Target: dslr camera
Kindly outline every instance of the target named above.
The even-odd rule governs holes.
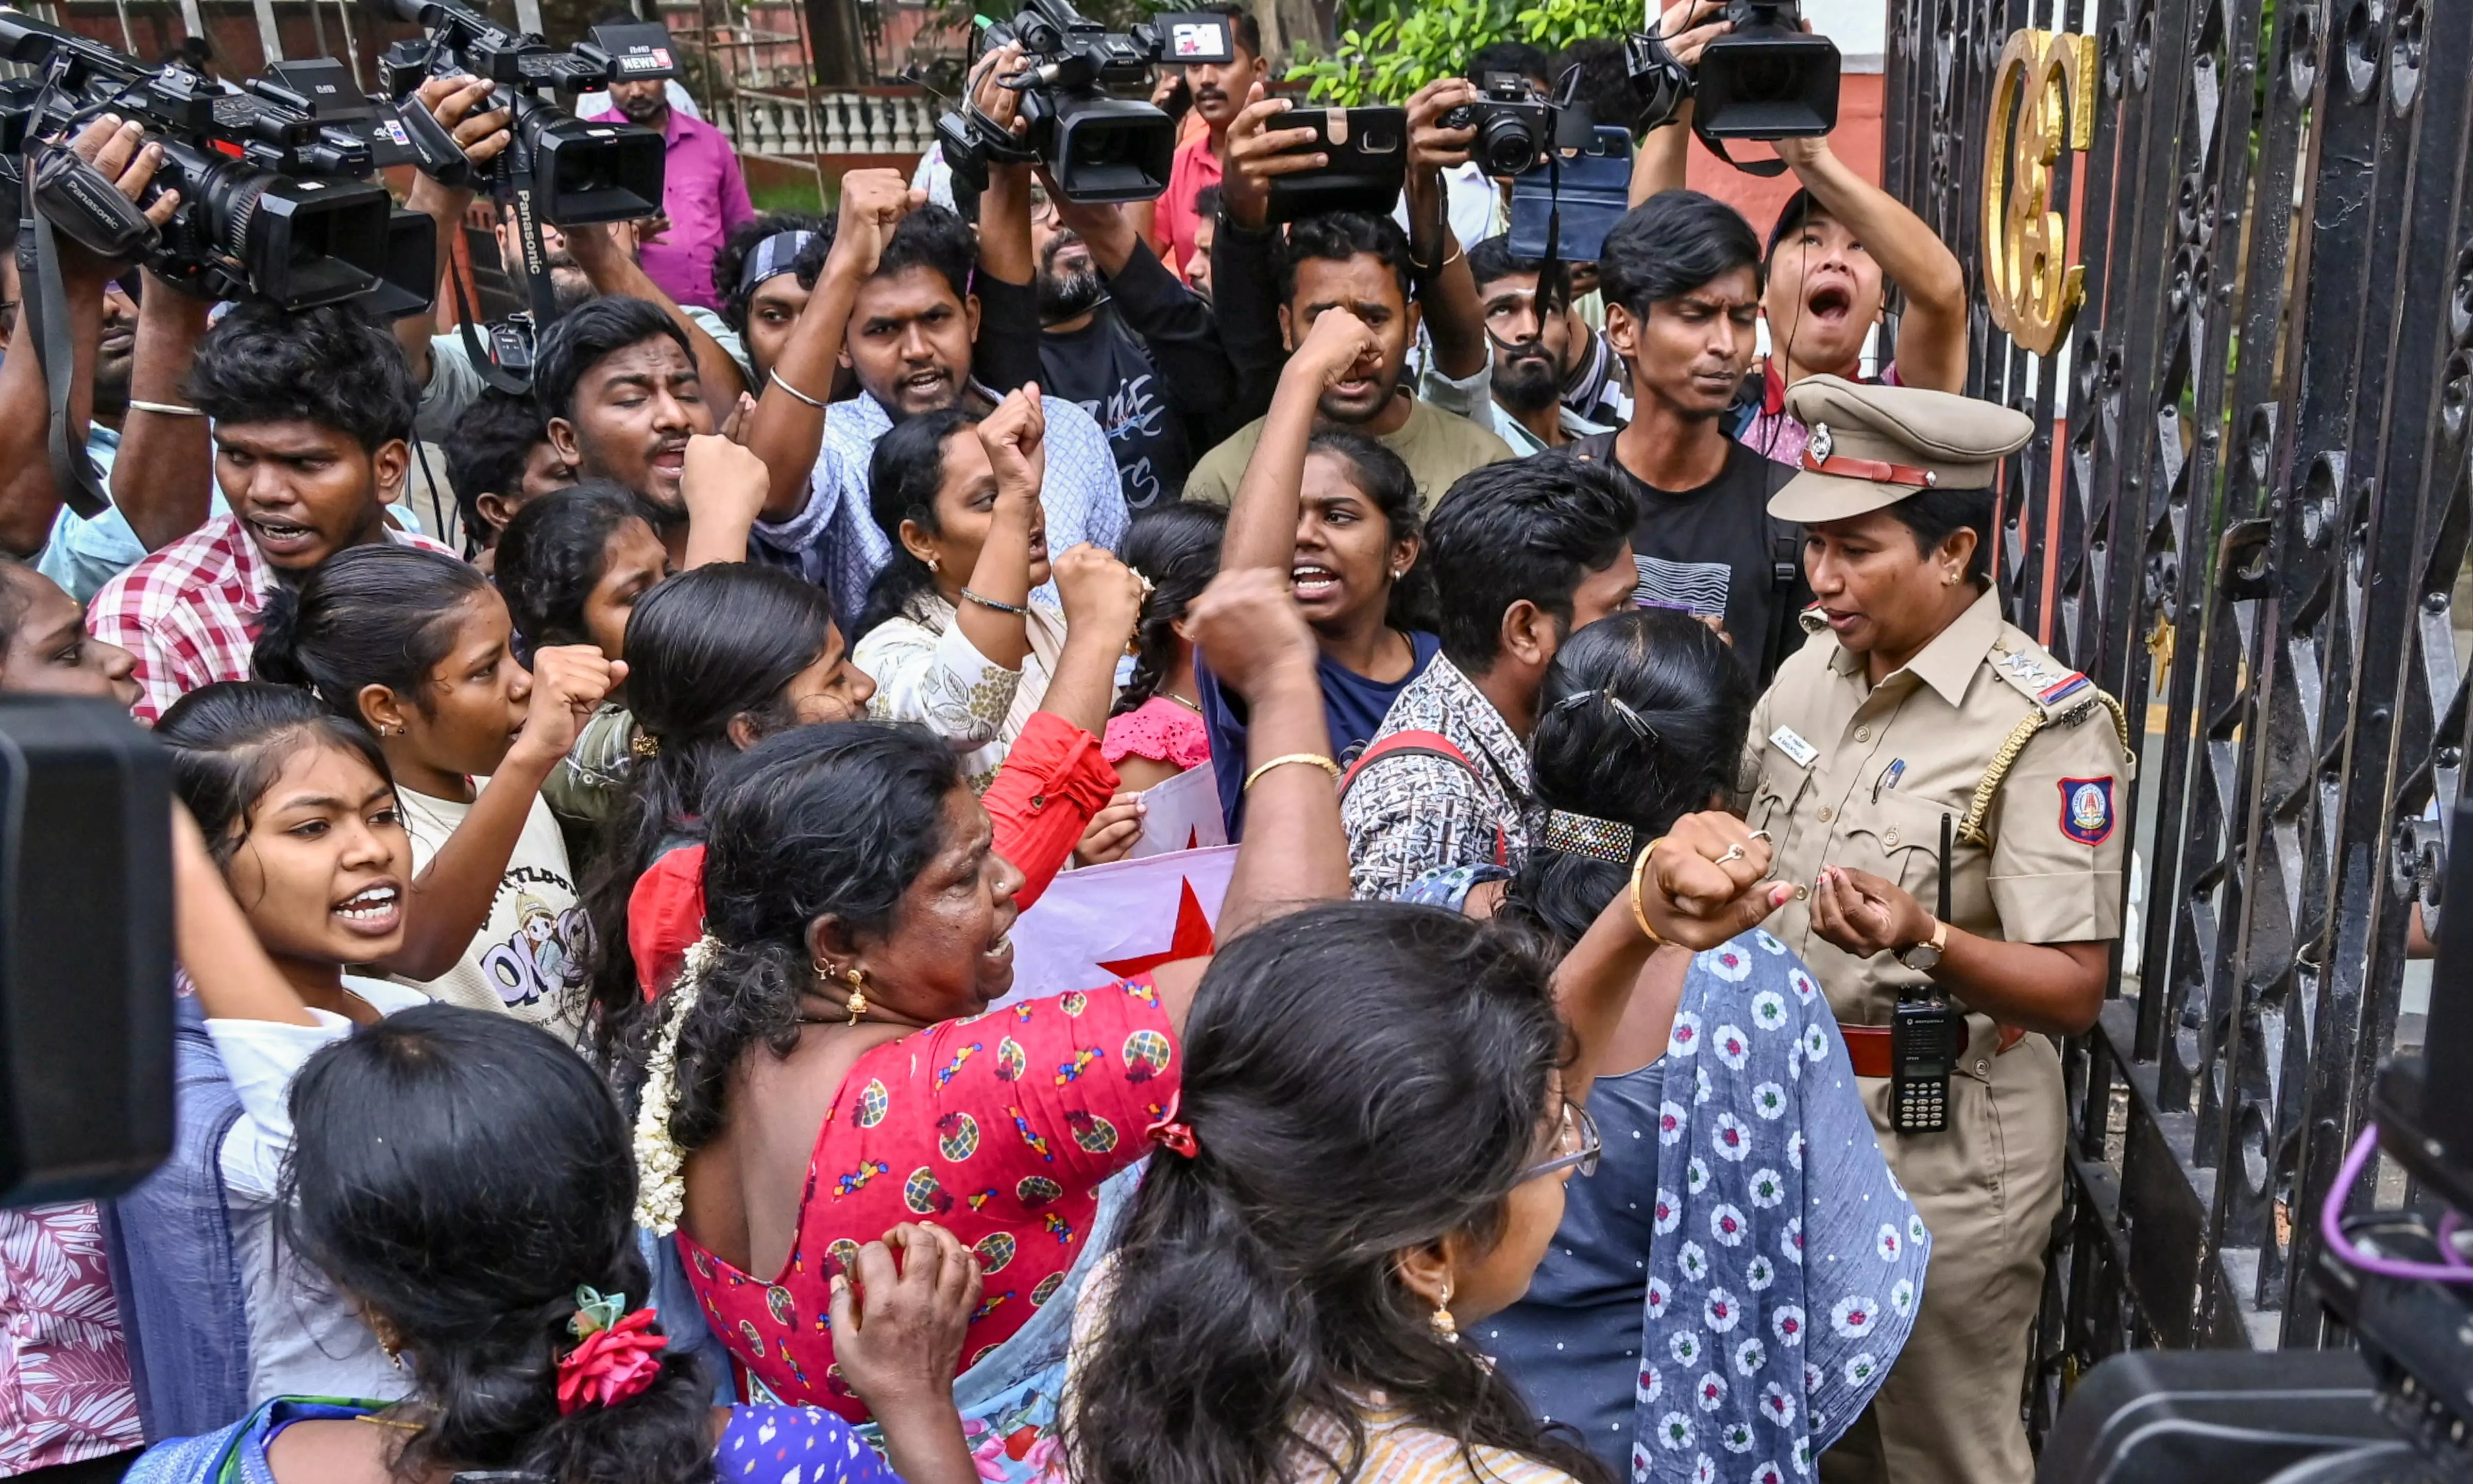
[[[1528,80],[1513,73],[1491,72],[1484,74],[1481,100],[1449,108],[1439,120],[1441,127],[1453,130],[1476,128],[1477,134],[1471,147],[1471,156],[1492,177],[1517,177],[1532,168],[1557,137],[1556,108]]]
[[[295,309],[370,297],[385,304],[411,295],[427,303],[427,263],[406,282],[389,282],[413,235],[429,240],[428,224],[400,222],[387,190],[370,179],[376,162],[367,136],[301,106],[282,82],[252,79],[247,92],[229,92],[179,60],[151,68],[94,41],[6,11],[0,13],[0,59],[33,67],[39,76],[0,86],[0,150],[24,160],[26,199],[53,228],[108,256],[135,257],[164,280],[209,299],[257,297]],[[139,120],[165,156],[146,197],[133,207],[62,150],[44,151],[40,139],[76,129],[105,110]],[[143,219],[142,209],[173,188],[181,194],[176,213],[159,230]]]
[[[538,35],[509,31],[457,0],[381,0],[388,13],[423,27],[425,38],[396,43],[379,64],[420,168],[445,185],[484,189],[515,204],[529,232],[539,220],[564,227],[648,217],[660,211],[665,172],[664,145],[660,135],[633,124],[586,122],[541,94],[576,95],[619,82],[675,78],[679,74],[663,25],[650,23],[601,26],[570,50],[553,49]],[[510,110],[513,143],[501,156],[475,166],[412,94],[430,77],[460,72],[496,84],[486,108]]]
[[[1703,138],[1765,140],[1826,135],[1836,128],[1841,57],[1832,41],[1802,31],[1798,0],[1730,0],[1725,14],[1734,30],[1708,44],[1697,65],[1694,129]]]
[[[968,184],[984,189],[988,163],[1043,164],[1067,200],[1099,204],[1156,199],[1166,186],[1176,142],[1176,126],[1166,113],[1146,102],[1111,97],[1109,87],[1141,87],[1155,63],[1221,62],[1235,60],[1224,15],[1170,13],[1118,35],[1082,16],[1068,0],[1030,0],[1013,21],[984,28],[982,49],[1018,42],[1026,53],[1026,69],[1000,84],[1020,94],[1019,114],[1029,126],[1020,140],[986,118],[967,96],[935,126],[947,160]]]

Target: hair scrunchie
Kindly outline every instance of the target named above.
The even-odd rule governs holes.
[[[658,1317],[651,1307],[618,1313],[625,1302],[624,1293],[605,1296],[586,1285],[576,1289],[578,1311],[568,1322],[569,1332],[579,1336],[579,1342],[559,1358],[557,1398],[561,1415],[569,1415],[588,1406],[609,1406],[639,1395],[651,1386],[661,1369],[659,1353],[668,1343],[666,1335],[649,1331]]]

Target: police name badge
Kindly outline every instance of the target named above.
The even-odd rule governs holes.
[[[1817,757],[1817,749],[1790,729],[1782,726],[1771,733],[1768,740],[1800,767],[1809,768]]]

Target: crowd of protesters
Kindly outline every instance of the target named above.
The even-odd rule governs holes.
[[[1779,144],[1801,187],[1770,224],[1683,186],[1691,107],[1641,124],[1629,208],[1590,262],[1512,251],[1507,198],[1449,118],[1491,76],[1605,78],[1604,42],[1561,57],[1500,41],[1413,97],[1401,209],[1270,220],[1272,182],[1321,159],[1269,83],[1256,18],[1226,7],[1235,60],[1164,69],[1194,116],[1157,203],[1096,206],[1002,159],[953,205],[947,172],[850,171],[828,215],[755,212],[726,138],[661,83],[621,84],[609,113],[663,134],[671,190],[660,219],[542,232],[553,300],[520,393],[492,370],[487,335],[343,307],[218,306],[59,238],[80,386],[65,410],[111,501],[79,515],[47,457],[55,408],[22,318],[0,372],[0,690],[113,698],[170,750],[177,800],[179,1128],[170,1161],[118,1201],[0,1213],[0,1474],[51,1484],[540,1479],[543,1484],[1710,1480],[2028,1480],[2019,1401],[2063,1148],[2056,1038],[2092,1023],[2121,910],[2117,707],[2004,620],[1990,586],[1997,488],[2027,419],[1965,397],[1967,289],[1949,249],[1817,138]],[[1194,774],[1234,851],[1204,950],[1029,998],[1013,982],[1044,897],[1151,846],[1155,796]],[[1890,1022],[1925,1001],[1963,1017],[1933,1123],[1909,1119]],[[418,97],[476,161],[510,147],[488,83],[446,76]],[[111,115],[69,142],[138,203],[160,148]],[[1729,28],[1715,0],[1677,0],[1657,33],[1687,69]],[[972,69],[972,103],[996,129],[1014,123],[1010,44]],[[460,233],[472,193],[420,176],[405,204]]]

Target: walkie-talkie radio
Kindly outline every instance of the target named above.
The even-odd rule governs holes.
[[[1892,1019],[1890,1107],[1893,1125],[1901,1134],[1944,1132],[1949,1125],[1950,1078],[1964,1045],[1964,1017],[1935,990],[1929,985],[1903,992]],[[1953,846],[1953,820],[1943,813],[1938,862],[1937,922],[1947,923],[1951,910],[1951,861]]]

